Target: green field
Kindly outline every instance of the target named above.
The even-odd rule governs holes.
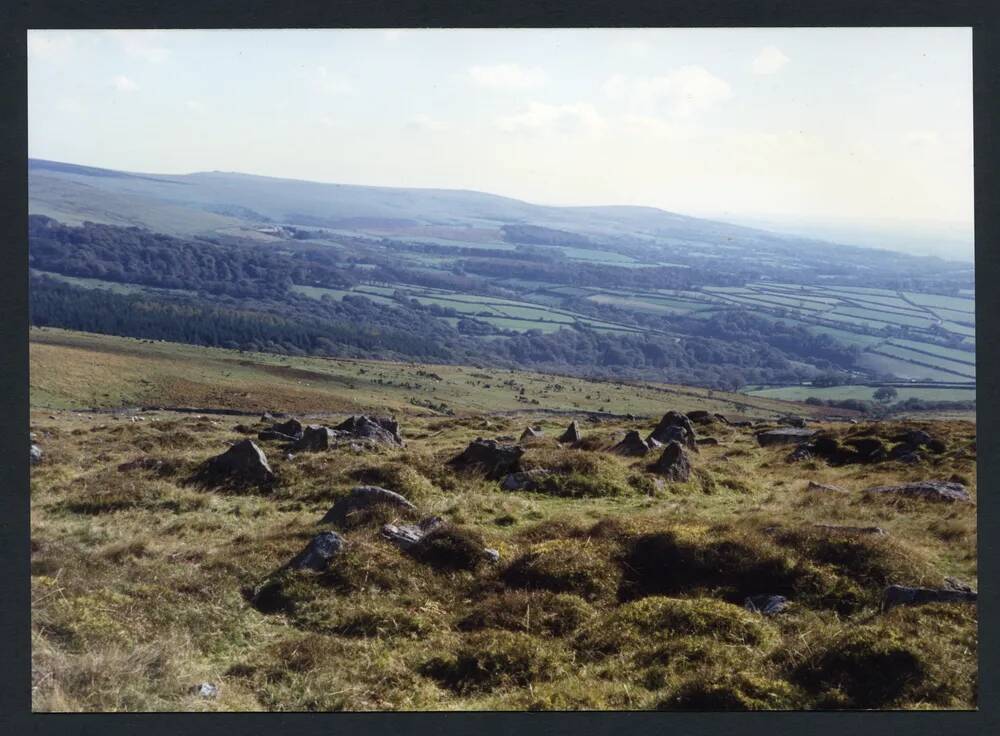
[[[874,386],[851,385],[830,387],[797,386],[752,388],[747,390],[748,395],[767,397],[795,401],[803,401],[810,397],[833,400],[873,400],[873,393],[878,388]],[[893,401],[902,401],[912,398],[929,401],[976,401],[976,388],[913,388],[902,386],[896,386],[897,398]]]

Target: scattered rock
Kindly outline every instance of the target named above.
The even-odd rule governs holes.
[[[792,463],[807,460],[812,458],[813,454],[811,446],[807,444],[803,444],[796,447],[786,458],[786,462]]]
[[[649,437],[665,444],[675,440],[689,449],[696,450],[696,434],[691,421],[686,415],[675,411],[668,411],[661,419],[659,423],[649,436]],[[683,431],[679,436],[677,432],[671,428],[679,428]]]
[[[917,605],[927,603],[941,603],[976,602],[978,597],[977,592],[970,588],[966,589],[943,588],[938,589],[892,585],[886,588],[883,595],[883,610],[887,610],[896,605]]]
[[[876,437],[859,437],[846,439],[845,444],[855,449],[857,456],[853,461],[867,464],[880,462],[888,458],[888,451],[881,439]]]
[[[805,428],[806,424],[806,420],[800,416],[794,415],[787,415],[782,417],[777,421],[787,426],[797,428]]]
[[[749,428],[753,426],[753,422],[749,420],[739,420],[737,421],[731,421],[730,424],[732,426],[742,428]]]
[[[549,475],[550,471],[546,469],[533,469],[533,470],[511,473],[507,475],[501,480],[500,485],[502,490],[509,491],[535,490],[538,488],[540,481]]]
[[[359,415],[350,417],[335,428],[339,432],[344,432],[354,438],[374,441],[380,443],[401,446],[405,445],[397,421],[390,417],[379,417],[371,418],[365,415]]]
[[[887,534],[881,527],[875,526],[853,526],[829,524],[818,524],[813,524],[814,528],[820,529],[831,532],[837,532],[849,534],[866,534],[883,536]]]
[[[258,439],[265,440],[296,441],[302,438],[304,430],[302,424],[297,420],[293,418],[285,422],[276,424],[258,433]]]
[[[541,437],[543,436],[543,432],[537,430],[532,427],[527,426],[520,436],[520,441],[524,441]]]
[[[659,474],[672,481],[684,482],[689,479],[691,471],[690,461],[684,448],[680,443],[673,441],[667,444],[660,458],[652,467],[652,471]]]
[[[943,441],[937,439],[933,439],[925,445],[929,451],[933,453],[938,454],[944,453],[947,449],[947,447]]]
[[[693,423],[700,424],[710,424],[713,420],[713,416],[710,412],[703,410],[694,410],[686,413],[687,418]]]
[[[818,483],[810,480],[807,487],[807,491],[823,492],[848,493],[847,489],[837,486]]]
[[[816,430],[790,427],[784,427],[756,433],[756,437],[760,446],[767,446],[785,444],[800,444],[810,439],[816,434]]]
[[[264,453],[252,440],[246,439],[235,444],[222,454],[208,459],[202,466],[196,478],[202,482],[213,483],[229,481],[239,484],[267,485],[275,481],[275,475],[270,466]]]
[[[160,459],[151,457],[141,457],[128,461],[118,465],[116,469],[120,472],[129,472],[135,470],[160,471],[164,466],[164,462]]]
[[[206,681],[195,686],[195,694],[204,698],[213,699],[217,697],[219,693],[219,687]]]
[[[719,440],[713,437],[704,437],[696,439],[696,444],[700,446],[719,446]]]
[[[729,419],[725,415],[718,413],[713,414],[714,419],[724,424],[729,425],[730,423]]]
[[[341,525],[348,521],[350,516],[377,505],[391,506],[409,511],[416,511],[416,507],[401,494],[376,486],[360,486],[352,489],[348,495],[338,500],[321,520],[321,523],[330,523]]]
[[[573,420],[562,435],[557,439],[561,443],[578,443],[582,438],[577,422]]]
[[[269,441],[274,440],[288,442],[294,442],[301,439],[301,434],[298,436],[284,434],[273,429],[266,429],[258,432],[258,439],[262,441]]]
[[[477,438],[460,454],[448,461],[448,465],[456,468],[474,470],[485,473],[487,478],[497,480],[508,474],[521,471],[520,459],[525,450],[517,445],[502,444],[495,440],[485,440],[481,438]]]
[[[754,595],[746,598],[744,602],[744,608],[753,613],[759,613],[765,616],[772,616],[784,611],[789,607],[790,603],[784,596],[776,595]]]
[[[880,494],[894,494],[934,501],[949,502],[971,502],[971,499],[964,485],[956,482],[936,481],[920,481],[887,486],[878,486],[865,489],[865,493]]]
[[[410,550],[421,541],[428,534],[444,525],[444,521],[440,517],[434,516],[425,519],[414,525],[405,525],[385,524],[381,531],[384,537],[404,550]]]
[[[641,437],[640,433],[636,430],[629,430],[623,440],[611,448],[611,452],[622,455],[631,456],[644,456],[650,452],[651,448]]]
[[[500,558],[499,552],[494,549],[486,548],[478,534],[445,523],[438,517],[432,517],[422,521],[416,525],[400,525],[386,524],[382,530],[383,536],[417,559],[436,568],[454,570],[473,570],[483,561],[498,562]]]
[[[332,559],[342,551],[346,544],[345,539],[335,532],[327,531],[320,533],[313,537],[304,549],[287,564],[288,568],[294,570],[311,570],[315,572],[322,572],[327,569]]]
[[[934,438],[925,431],[913,429],[896,436],[892,438],[894,442],[904,443],[915,448],[928,445]]]
[[[303,451],[319,451],[329,449],[330,446],[336,443],[337,433],[325,426],[315,425],[309,425],[304,428],[301,438],[289,449],[300,452]]]
[[[36,444],[30,444],[30,465],[35,465],[42,461],[43,456],[43,452],[41,448]]]

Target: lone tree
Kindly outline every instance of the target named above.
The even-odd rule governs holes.
[[[898,394],[895,388],[884,386],[875,390],[872,398],[881,403],[887,403],[897,398]]]

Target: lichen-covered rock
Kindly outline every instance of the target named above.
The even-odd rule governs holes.
[[[561,443],[578,443],[582,438],[577,422],[573,420],[564,432],[557,440]]]
[[[299,421],[293,418],[285,422],[276,424],[259,432],[257,437],[262,440],[296,441],[302,438],[303,432],[303,426]]]
[[[533,469],[533,470],[511,473],[505,476],[500,482],[501,490],[510,491],[534,490],[538,488],[540,482],[551,473],[546,469]]]
[[[291,449],[297,452],[308,451],[320,451],[328,449],[335,444],[338,437],[338,433],[326,426],[314,425],[309,425],[304,428],[301,438],[295,443]]]
[[[43,452],[40,446],[36,444],[30,444],[30,464],[33,465],[37,464],[42,461],[43,456]]]
[[[915,498],[919,498],[931,501],[950,502],[971,502],[971,499],[964,485],[956,482],[938,481],[931,480],[914,482],[895,485],[870,487],[865,489],[865,493],[876,494],[892,494]]]
[[[335,427],[336,431],[345,433],[353,438],[369,440],[382,444],[401,446],[405,445],[400,430],[398,422],[390,417],[379,417],[371,418],[365,415],[356,415],[349,418]]]
[[[524,441],[541,437],[544,435],[540,430],[536,430],[534,427],[527,426],[520,436],[520,441]]]
[[[970,589],[948,588],[937,589],[896,585],[891,585],[885,589],[883,596],[883,608],[888,609],[896,605],[916,605],[928,603],[948,603],[971,602],[977,601],[978,595],[976,591]]]
[[[320,523],[346,524],[352,515],[379,505],[393,507],[408,511],[416,511],[416,507],[402,495],[393,491],[375,486],[359,486],[352,489],[348,495],[338,500],[322,519]]]
[[[680,443],[673,441],[667,444],[660,458],[652,467],[653,472],[659,474],[672,481],[685,482],[690,478],[691,466],[686,450]]]
[[[691,420],[684,414],[674,411],[668,411],[661,419],[657,426],[651,433],[649,437],[663,444],[673,441],[677,441],[689,449],[696,449],[696,434]],[[677,432],[670,428],[678,427],[683,430],[683,434],[679,437]]]
[[[782,427],[757,433],[756,437],[760,446],[768,446],[784,444],[801,444],[808,441],[816,434],[816,430],[791,427]]]
[[[458,469],[472,470],[484,473],[488,479],[497,480],[508,474],[521,471],[520,460],[525,450],[518,445],[502,444],[495,440],[485,440],[479,437],[471,443],[460,454],[448,461],[448,465]]]
[[[651,448],[647,442],[642,439],[640,433],[635,430],[629,430],[623,440],[610,449],[612,452],[620,455],[641,457],[649,453]]]
[[[230,482],[239,485],[266,485],[275,481],[275,475],[270,466],[264,453],[252,440],[246,439],[235,444],[225,452],[209,459],[202,465],[197,476],[198,480],[208,483]]]
[[[294,570],[311,570],[315,572],[323,572],[328,568],[331,560],[342,551],[346,544],[345,539],[335,532],[328,531],[315,535],[303,550],[287,564],[288,568]]]

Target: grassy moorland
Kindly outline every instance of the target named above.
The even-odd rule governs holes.
[[[888,583],[941,585],[947,575],[976,586],[976,506],[864,494],[868,486],[920,479],[956,480],[976,496],[975,423],[960,421],[814,424],[835,434],[889,437],[919,426],[944,442],[945,450],[913,464],[829,465],[818,459],[787,463],[788,447],[759,447],[753,433],[790,410],[813,417],[818,407],[676,387],[600,383],[488,369],[291,358],[174,345],[35,329],[31,345],[32,429],[45,455],[31,477],[33,707],[42,711],[279,710],[971,708],[976,706],[976,607],[966,603],[879,608]],[[260,442],[278,479],[268,492],[213,489],[188,482],[200,463],[265,426],[256,415],[265,409],[340,419],[347,413],[376,410],[399,418],[407,446],[363,451],[348,447],[287,457],[279,442]],[[318,522],[337,500],[358,484],[375,484],[404,494],[424,514],[445,519],[459,561],[466,542],[498,549],[500,560],[451,565],[407,555],[380,537],[382,521],[410,521],[408,514],[361,517],[339,531],[348,545],[324,573],[278,571],[324,526]],[[719,440],[693,455],[691,480],[671,483],[648,471],[647,460],[608,453],[628,428],[648,432],[667,409],[716,411],[758,419],[761,426],[698,425],[698,434]],[[477,436],[519,435],[528,423],[545,433],[525,443],[524,466],[554,469],[558,479],[537,491],[504,491],[495,483],[444,464]],[[233,408],[246,416],[81,411],[143,405]],[[787,612],[766,618],[742,607],[745,596],[776,593],[792,601]],[[570,419],[554,411],[576,411],[584,437],[577,447],[560,446],[554,439]],[[825,531],[817,523],[881,527],[883,535]],[[219,686],[218,698],[201,698],[193,689],[204,681]],[[809,481],[843,487],[847,493],[807,491]]]

